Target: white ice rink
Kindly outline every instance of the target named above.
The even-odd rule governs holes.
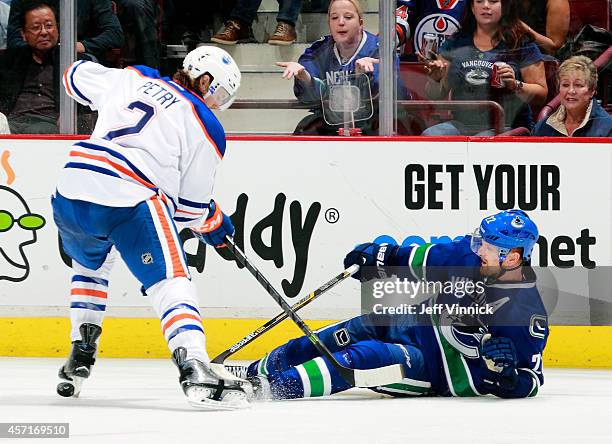
[[[55,395],[56,373],[62,361],[57,359],[0,358],[0,422],[70,422],[70,441],[86,444],[101,443],[185,443],[196,444],[223,443],[351,443],[492,443],[612,443],[612,371],[549,369],[545,371],[545,384],[536,398],[523,400],[501,400],[490,397],[471,399],[424,398],[392,399],[365,390],[357,389],[330,397],[305,400],[257,403],[247,410],[228,412],[211,412],[194,410],[186,402],[177,382],[178,372],[169,360],[99,359],[79,399],[65,399]],[[20,439],[9,441],[23,443],[31,440]]]

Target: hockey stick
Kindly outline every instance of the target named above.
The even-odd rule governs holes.
[[[287,315],[302,331],[322,356],[326,357],[346,382],[355,387],[374,387],[394,383],[402,380],[405,376],[402,365],[396,364],[379,368],[363,370],[346,367],[336,360],[333,354],[312,330],[305,323],[289,305],[278,292],[251,262],[229,236],[225,236],[226,245],[235,256],[239,263],[243,265],[256,279],[264,288],[267,292],[281,307]]]
[[[264,324],[259,327],[234,344],[229,348],[210,361],[214,364],[223,364],[225,360],[246,346],[281,322],[289,317],[284,311],[275,317],[269,320]],[[296,312],[304,307],[324,293],[355,273],[359,270],[359,265],[353,265],[324,284],[290,307],[294,311]]]

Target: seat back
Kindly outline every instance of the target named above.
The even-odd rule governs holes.
[[[609,30],[610,28],[610,0],[569,0],[570,10],[570,22],[569,35],[575,35],[584,25],[589,24]]]

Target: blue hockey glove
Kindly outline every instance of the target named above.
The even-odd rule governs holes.
[[[359,271],[351,277],[362,281],[366,281],[374,278],[383,277],[387,277],[386,273],[375,271],[379,268],[384,267],[388,267],[396,265],[395,260],[395,255],[399,247],[395,245],[385,243],[381,244],[369,243],[358,244],[350,253],[349,251],[344,260],[345,269],[355,264],[361,267]],[[372,268],[364,270],[364,267],[377,267],[376,269]]]
[[[210,201],[208,216],[203,226],[196,228],[192,228],[193,234],[203,243],[219,248],[225,247],[225,236],[233,236],[234,231],[234,227],[229,216],[222,212],[220,208],[213,199]]]
[[[486,333],[481,339],[480,352],[482,359],[482,365],[485,370],[484,375],[484,382],[499,388],[505,391],[513,390],[518,382],[517,361],[517,354],[513,343],[510,338],[502,337],[492,337],[490,333]]]

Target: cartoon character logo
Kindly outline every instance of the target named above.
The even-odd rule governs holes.
[[[31,212],[26,202],[20,194],[8,187],[0,185],[0,280],[6,280],[14,282],[19,282],[25,280],[29,274],[30,266],[24,250],[25,246],[35,243],[37,239],[36,231],[45,225],[45,220],[43,216]]]

